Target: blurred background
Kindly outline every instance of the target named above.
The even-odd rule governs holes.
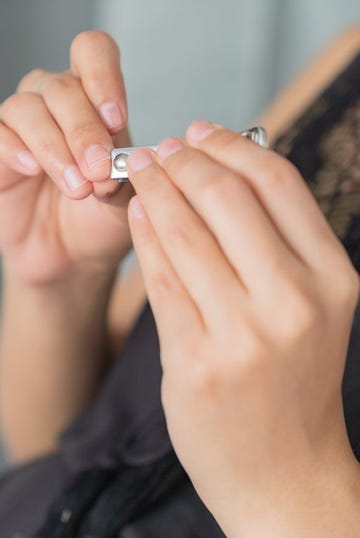
[[[241,129],[250,126],[279,88],[295,75],[320,48],[348,26],[360,20],[360,0],[213,0],[52,0],[0,0],[0,102],[13,92],[20,78],[29,70],[40,67],[54,71],[68,69],[68,54],[70,43],[76,34],[84,29],[99,28],[111,33],[120,45],[128,95],[130,122],[134,145],[156,144],[165,136],[182,135],[192,119],[200,118],[218,122],[235,129]]]
[[[223,123],[233,128],[247,128],[279,88],[297,73],[319,48],[347,26],[360,19],[360,0],[207,0],[54,0],[1,0],[0,13],[0,102],[12,92],[20,78],[29,70],[38,67],[55,71],[68,68],[68,52],[72,38],[80,31],[91,28],[100,28],[112,34],[121,47],[123,68],[126,78],[130,112],[130,123],[135,144],[152,144],[169,135],[182,135],[191,119],[202,118]]]

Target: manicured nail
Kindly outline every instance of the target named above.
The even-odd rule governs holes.
[[[75,165],[70,165],[65,168],[64,173],[64,177],[65,181],[69,188],[73,191],[77,189],[82,185],[87,182],[86,178],[83,177],[81,173],[79,168]]]
[[[185,147],[185,144],[181,139],[177,138],[170,138],[161,142],[157,150],[157,154],[161,162],[162,161],[163,161],[171,155],[179,151]]]
[[[145,210],[143,205],[138,196],[136,195],[131,199],[130,206],[130,210],[132,215],[136,218],[141,218],[145,216]]]
[[[86,151],[85,156],[86,163],[88,167],[92,169],[101,165],[105,162],[110,162],[110,155],[108,150],[104,147],[100,145],[94,145],[89,147]]]
[[[142,150],[137,150],[131,153],[130,154],[127,160],[127,167],[134,171],[138,171],[142,170],[154,162],[154,158],[152,153],[148,150],[144,150],[140,149]]]
[[[20,165],[26,170],[30,173],[34,173],[39,172],[40,168],[39,164],[38,163],[35,159],[31,152],[24,150],[17,153],[17,159]]]
[[[189,126],[187,131],[187,135],[193,142],[198,142],[204,139],[214,131],[217,127],[213,124],[208,122],[200,121],[194,121]]]
[[[125,124],[125,119],[120,107],[117,102],[106,102],[100,106],[100,114],[103,120],[109,129],[120,129]]]

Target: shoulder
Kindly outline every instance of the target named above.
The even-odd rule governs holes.
[[[349,28],[335,39],[312,60],[300,74],[285,87],[268,107],[258,121],[266,128],[269,134],[270,142],[274,140],[286,130],[307,108],[316,98],[347,66],[355,55],[360,52],[360,23]]]

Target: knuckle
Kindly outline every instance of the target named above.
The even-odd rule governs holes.
[[[189,387],[193,393],[200,395],[204,395],[213,397],[218,396],[223,384],[222,376],[219,368],[217,364],[213,362],[200,359],[192,362],[192,365],[188,372],[188,379]]]
[[[111,203],[116,195],[121,189],[123,184],[119,183],[114,183],[113,185],[109,185],[106,189],[101,189],[101,191],[97,190],[98,185],[94,185],[94,189],[93,196],[103,203]]]
[[[287,252],[280,248],[273,251],[267,258],[267,272],[269,276],[277,286],[281,286],[283,282],[295,287],[297,284],[296,280],[293,281],[289,273],[290,270],[294,270],[294,264],[291,263],[291,259]]]
[[[177,226],[173,225],[168,228],[168,236],[170,244],[174,245],[178,248],[190,250],[194,249],[193,248],[193,242],[186,227],[177,225]]]
[[[196,395],[204,396],[218,402],[226,398],[230,391],[245,391],[259,384],[264,378],[271,374],[276,359],[269,361],[269,350],[272,342],[256,327],[251,324],[242,330],[241,338],[237,337],[227,344],[226,360],[219,359],[212,346],[207,345],[204,352],[204,341],[189,341],[187,347],[181,346],[182,359],[187,358],[185,374],[186,378],[186,383],[192,393]]]
[[[266,168],[264,166],[264,181],[270,189],[277,185],[281,185],[281,188],[284,188],[284,185],[290,181],[293,173],[293,171],[289,163],[284,159],[275,157]]]
[[[356,304],[359,298],[360,290],[360,278],[358,272],[352,267],[346,270],[343,274],[338,280],[338,285],[341,291],[342,298],[346,303],[350,302]]]
[[[57,93],[56,94],[62,93],[70,89],[78,88],[79,83],[76,78],[69,73],[56,73],[56,74],[49,76],[42,86],[42,92],[46,98],[49,94]]]
[[[3,102],[1,106],[1,115],[3,119],[5,119],[10,115],[12,115],[12,112],[17,109],[17,103],[19,103],[19,94],[13,94],[3,101]]]
[[[288,339],[293,340],[297,340],[324,322],[324,314],[322,309],[316,300],[309,295],[306,291],[299,288],[299,286],[293,286],[289,299],[287,303],[286,312],[282,319],[282,331],[284,331]]]
[[[41,139],[34,141],[34,150],[36,154],[41,155],[44,157],[48,157],[52,155],[54,152],[54,144],[49,141],[45,139],[41,138]]]
[[[237,146],[240,137],[241,140],[243,137],[237,133],[226,129],[217,129],[211,134],[212,138],[212,141],[222,150],[226,151],[234,149],[238,149]]]
[[[268,354],[263,352],[260,346],[256,350],[242,356],[238,355],[225,361],[207,360],[200,359],[193,361],[191,367],[187,369],[187,380],[191,392],[215,401],[219,401],[225,398],[230,390],[246,390],[256,385],[267,373],[269,369],[269,361],[264,360]]]
[[[191,148],[187,148],[182,151],[174,155],[166,166],[170,174],[173,174],[177,181],[184,186],[188,185],[193,191],[193,193],[203,200],[212,204],[215,203],[217,207],[221,201],[228,202],[236,199],[236,195],[239,193],[239,189],[248,189],[248,187],[238,174],[231,170],[219,164],[204,162],[199,150]],[[197,176],[197,181],[193,182],[190,179],[194,177],[197,167],[201,172]]]
[[[238,361],[237,367],[232,369],[232,371],[228,373],[229,384],[235,384],[239,390],[246,390],[257,385],[260,380],[267,378],[271,368],[274,368],[274,364],[277,358],[274,358],[271,367],[268,361],[264,359],[268,356],[268,349],[265,353],[258,346],[258,350],[246,356],[242,361]]]
[[[34,82],[39,80],[46,76],[47,72],[43,69],[39,68],[35,68],[26,74],[20,81],[17,87],[17,91],[21,91],[26,88],[30,87]]]
[[[193,166],[197,156],[197,151],[190,148],[186,149],[176,153],[170,159],[166,161],[166,167],[168,167],[171,172],[175,172],[180,177],[186,177],[189,171]]]
[[[80,124],[75,125],[69,130],[68,137],[71,142],[81,146],[84,150],[89,144],[89,140],[94,140],[98,141],[99,139],[103,138],[100,120],[98,121],[90,121],[86,123]]]
[[[42,104],[43,103],[42,98],[38,95],[32,92],[25,92],[23,93],[13,94],[4,101],[1,106],[1,115],[5,120],[16,114],[20,113],[20,110],[26,107]]]
[[[43,76],[47,73],[44,69],[40,68],[33,68],[27,75],[26,74],[24,78],[30,77],[33,78],[39,78]]]
[[[330,297],[332,298],[335,307],[340,304],[350,304],[358,302],[360,291],[360,276],[358,272],[355,268],[350,258],[343,245],[339,242],[339,252],[335,251],[332,257],[331,263],[328,264],[329,267],[324,274],[326,280],[331,291]]]
[[[109,190],[108,192],[102,193],[101,194],[94,192],[93,195],[97,200],[105,204],[108,203],[110,203],[114,194],[113,192]]]
[[[153,273],[151,277],[152,284],[158,298],[164,297],[168,300],[169,294],[173,292],[173,285],[171,277],[164,271],[158,271]]]
[[[182,357],[190,362],[197,360],[202,356],[204,344],[203,340],[200,337],[186,334],[182,339],[178,349]]]
[[[201,187],[201,197],[205,200],[215,204],[220,207],[232,200],[236,200],[236,195],[241,187],[246,188],[241,182],[241,179],[233,175],[228,171],[224,172],[220,178],[219,175],[218,170],[214,170],[214,172],[207,175],[206,179]]]

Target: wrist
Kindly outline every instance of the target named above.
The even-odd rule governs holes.
[[[96,302],[104,297],[104,293],[111,289],[118,270],[118,262],[114,260],[112,263],[89,263],[70,268],[51,278],[41,279],[36,278],[36,276],[25,275],[5,255],[2,260],[2,271],[3,287],[5,290],[9,289],[20,292],[28,296],[58,299],[61,303],[71,301],[75,304],[78,299],[83,299],[84,296],[88,297],[89,303]]]
[[[53,284],[33,285],[14,274],[6,268],[5,275],[1,325],[0,350],[1,362],[0,413],[3,435],[10,456],[18,462],[54,449],[59,432],[91,402],[110,363],[110,351],[108,345],[108,332],[106,324],[106,312],[112,287],[114,275],[95,272],[72,275],[71,279]]]
[[[344,460],[339,461],[337,465],[327,469],[318,469],[305,473],[297,482],[289,480],[285,482],[280,492],[272,493],[266,490],[257,500],[251,499],[245,505],[250,507],[247,514],[247,507],[242,511],[240,507],[244,505],[244,496],[238,504],[237,508],[232,510],[232,517],[226,517],[222,521],[218,520],[228,538],[301,538],[305,536],[309,538],[316,538],[320,536],[333,537],[345,536],[349,538],[357,538],[360,521],[360,467],[358,462],[351,452]]]
[[[10,270],[11,268],[5,264],[3,274],[2,329],[3,333],[9,326],[13,335],[13,328],[22,324],[43,326],[43,333],[48,329],[52,333],[57,333],[60,340],[69,342],[75,338],[79,344],[85,339],[91,346],[92,339],[105,342],[107,338],[106,316],[114,282],[117,272],[117,268],[101,272],[97,270],[74,272],[65,279],[53,282],[35,283],[24,279]]]

